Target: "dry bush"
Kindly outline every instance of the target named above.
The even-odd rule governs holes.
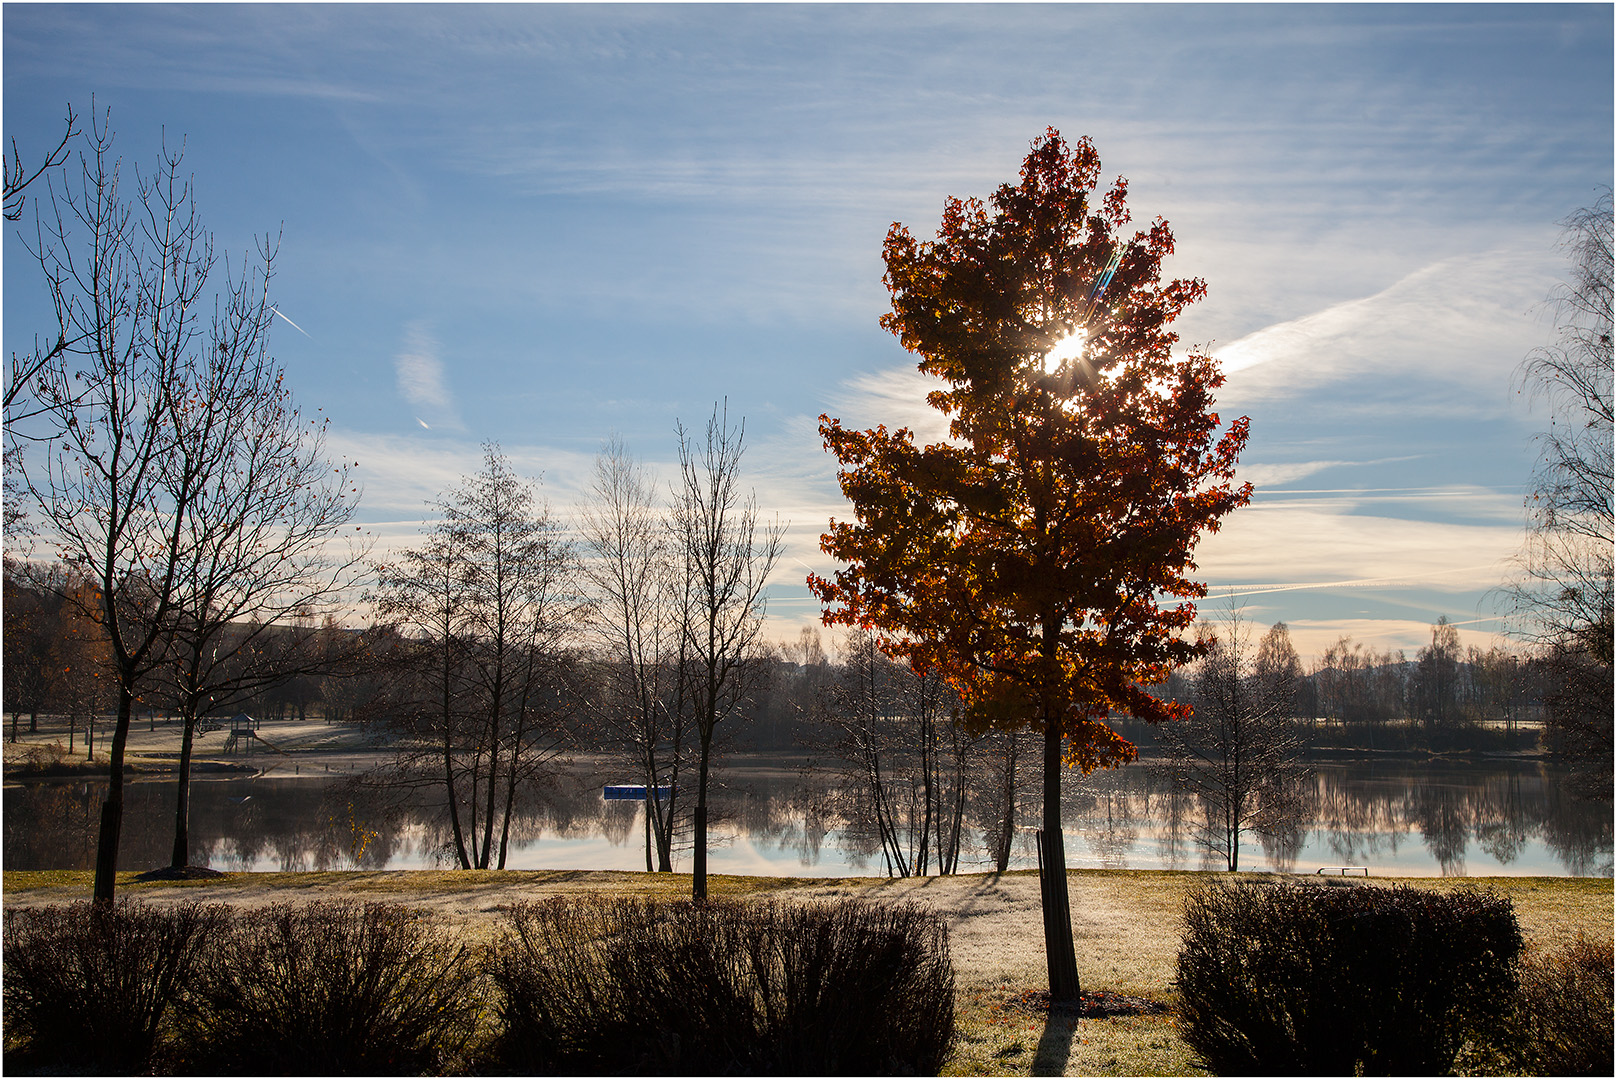
[[[1518,966],[1519,988],[1512,1007],[1483,1041],[1474,1058],[1466,1063],[1475,1070],[1517,1075],[1560,1076],[1611,1076],[1613,1072],[1613,948],[1611,942],[1592,942],[1582,935],[1559,950],[1548,952],[1530,951]]]
[[[68,756],[68,751],[58,740],[49,744],[39,743],[30,744],[23,752],[21,771],[42,773],[51,771],[61,766]]]
[[[1215,884],[1187,901],[1177,973],[1182,1034],[1211,1070],[1223,1074],[1437,1074],[1449,1071],[1466,1040],[1490,1028],[1515,992],[1515,961],[1523,944],[1510,901],[1475,889],[1443,892],[1405,887]]]
[[[568,898],[518,906],[510,910],[506,931],[490,952],[490,973],[499,989],[502,1030],[497,1055],[500,1067],[515,1072],[600,1073],[604,1072],[798,1074],[937,1073],[953,1039],[953,974],[945,925],[937,914],[916,905],[878,906],[854,902],[797,906],[772,903],[660,903],[621,899]]]
[[[478,1009],[475,991],[479,975],[443,919],[396,905],[319,900],[300,907],[284,903],[240,914],[200,971],[196,993],[198,1007],[187,1026],[188,1071],[228,1073],[365,1074],[417,1074],[453,1068],[473,1032]]]
[[[180,999],[209,946],[228,919],[228,908],[191,902],[157,909],[126,899],[104,908],[87,902],[4,912],[4,1010],[8,1069],[83,1069],[121,1073],[148,1071],[159,1056],[165,1018]]]

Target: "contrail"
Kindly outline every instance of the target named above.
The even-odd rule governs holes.
[[[304,329],[282,313],[277,308],[272,305],[270,309],[272,313],[284,320],[305,336],[312,338]]]
[[[1279,592],[1315,589],[1408,583],[1417,583],[1422,579],[1403,575],[1393,577],[1371,578],[1315,583],[1301,583],[1247,586],[1209,587],[1209,597],[1240,597]],[[1494,568],[1497,563],[1455,568],[1439,571],[1427,576],[1435,576]],[[1221,591],[1225,588],[1241,591]]]

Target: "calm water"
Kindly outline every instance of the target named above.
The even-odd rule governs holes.
[[[1554,770],[1538,762],[1511,760],[1463,764],[1379,760],[1318,763],[1310,791],[1313,818],[1292,836],[1266,844],[1252,837],[1243,841],[1242,868],[1310,873],[1319,866],[1364,865],[1374,874],[1473,876],[1512,875],[1613,876],[1612,803],[1579,802],[1562,793]],[[198,781],[193,784],[193,862],[225,870],[411,869],[446,866],[444,815],[429,796],[354,787],[325,775],[295,778],[274,770],[249,778]],[[884,874],[885,867],[873,842],[825,811],[827,780],[738,758],[722,770],[710,862],[712,872],[812,876]],[[1064,829],[1070,867],[1223,869],[1196,841],[1197,806],[1139,765],[1087,778],[1072,777],[1065,799]],[[639,804],[602,801],[600,784],[622,778],[578,769],[550,784],[513,822],[510,869],[645,869],[644,825]],[[88,869],[93,861],[102,785],[85,781],[39,781],[5,786],[3,863],[7,869]],[[143,781],[130,785],[119,868],[145,869],[168,864],[175,796],[170,782]],[[1037,801],[1028,793],[1012,866],[1033,867]],[[979,826],[968,814],[962,871],[991,869]],[[689,849],[676,852],[676,869],[690,869]]]

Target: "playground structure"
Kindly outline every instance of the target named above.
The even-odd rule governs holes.
[[[230,719],[230,731],[223,748],[223,752],[229,754],[242,750],[250,756],[254,753],[254,743],[261,744],[271,751],[286,756],[290,756],[286,751],[276,746],[258,734],[259,721],[244,713],[239,713]],[[198,725],[198,732],[217,729],[217,724]]]

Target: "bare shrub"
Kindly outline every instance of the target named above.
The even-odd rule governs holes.
[[[228,922],[228,908],[191,902],[157,909],[125,899],[107,907],[86,903],[4,912],[4,1008],[8,1069],[82,1069],[123,1073],[148,1071],[163,1049],[158,1045],[168,1015],[217,934]]]
[[[942,918],[919,906],[652,903],[626,899],[568,898],[512,908],[505,933],[491,950],[490,971],[498,990],[502,1028],[497,1055],[500,1066],[514,1072],[603,1072],[799,1074],[936,1073],[953,1039],[953,972]]]
[[[1515,990],[1515,961],[1523,942],[1510,901],[1493,893],[1470,890],[1444,892],[1406,887],[1214,884],[1188,900],[1177,970],[1182,1034],[1210,1069],[1221,1074],[1437,1074],[1449,1071],[1464,1043],[1489,1028],[1509,1005]]]
[[[1474,1064],[1477,1070],[1516,1075],[1559,1076],[1611,1076],[1613,1072],[1613,948],[1611,942],[1593,942],[1582,936],[1560,949],[1547,952],[1529,951],[1519,966],[1519,989],[1511,1009],[1483,1045]]]
[[[197,989],[198,1008],[188,1025],[189,1071],[229,1073],[366,1074],[416,1074],[451,1068],[472,1034],[478,1007],[473,990],[479,974],[442,919],[396,905],[322,900],[302,906],[283,904],[241,914],[202,970]]]
[[[49,744],[37,743],[29,745],[23,753],[22,772],[48,772],[60,767],[69,754],[58,740]]]

